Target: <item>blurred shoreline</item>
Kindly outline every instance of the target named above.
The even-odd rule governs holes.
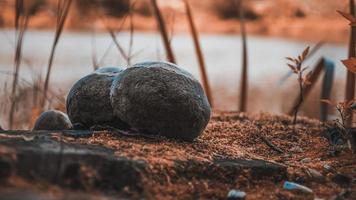
[[[340,10],[347,11],[347,1],[341,0],[337,2],[328,0],[321,2],[316,0],[312,0],[308,3],[300,3],[304,1],[279,0],[269,1],[263,1],[253,0],[246,3],[245,10],[247,31],[248,35],[279,37],[302,41],[316,42],[323,41],[330,43],[346,43],[349,38],[349,31],[348,22],[339,15],[335,10]],[[65,25],[66,31],[85,32],[106,32],[108,26],[116,31],[129,31],[131,22],[125,9],[120,3],[121,7],[117,15],[110,14],[107,8],[98,9],[93,6],[81,4],[82,1],[76,0],[73,4],[68,16],[67,24]],[[217,34],[240,34],[240,24],[239,17],[231,13],[231,6],[228,0],[218,0],[214,1],[206,0],[206,2],[190,1],[192,6],[193,14],[197,28],[200,33]],[[161,9],[171,36],[172,38],[176,34],[184,32],[189,32],[186,16],[183,6],[176,0],[167,0],[165,1],[160,1]],[[31,17],[28,25],[29,29],[45,30],[55,30],[56,9],[52,1],[40,0],[29,0],[29,2],[39,2],[37,11]],[[151,12],[148,1],[140,0],[133,10],[132,18],[134,31],[147,32],[157,32],[157,27],[156,22]],[[0,5],[2,11],[0,14],[0,28],[14,28],[14,1],[1,0]],[[127,2],[123,0],[119,1],[120,2]]]

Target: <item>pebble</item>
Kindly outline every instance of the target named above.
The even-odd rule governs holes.
[[[296,153],[302,153],[303,151],[303,149],[297,146],[295,146],[291,148],[290,151]]]
[[[283,187],[284,189],[291,190],[296,190],[307,193],[313,193],[313,191],[309,188],[307,187],[293,182],[285,181]]]
[[[70,129],[72,128],[72,124],[66,114],[60,111],[54,110],[48,110],[50,111],[43,112],[37,119],[34,126],[33,130],[65,130]]]
[[[300,161],[300,162],[304,163],[308,163],[312,161],[311,158],[305,158]]]
[[[246,193],[244,191],[238,190],[232,189],[234,190],[230,190],[227,197],[228,200],[244,200],[246,196]]]

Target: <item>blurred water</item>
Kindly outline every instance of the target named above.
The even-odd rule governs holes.
[[[112,48],[100,64],[103,66],[125,66],[126,62],[120,55],[107,33],[96,33],[94,38],[92,33],[80,32],[65,32],[60,39],[57,49],[51,75],[51,84],[61,88],[66,89],[76,80],[92,71],[92,62],[93,40],[95,43],[97,60],[102,58],[109,46]],[[315,44],[303,42],[276,38],[248,36],[249,66],[249,84],[261,88],[268,93],[269,89],[275,87],[277,83],[289,70],[286,64],[285,56],[295,57],[308,45],[312,46]],[[201,34],[201,43],[211,84],[216,88],[222,88],[227,92],[237,93],[241,66],[241,38],[236,35],[219,35]],[[31,68],[25,62],[21,68],[20,76],[30,79],[36,73],[45,74],[50,50],[53,41],[54,33],[47,31],[28,31],[25,36],[23,50],[23,57],[30,61]],[[140,32],[134,34],[133,53],[137,53],[133,60],[134,63],[150,60],[164,60],[165,58],[160,36],[155,33]],[[172,43],[178,64],[199,78],[199,72],[192,41],[189,35],[179,34],[173,37]],[[327,57],[337,64],[336,77],[340,80],[344,79],[345,70],[340,61],[347,56],[347,45],[331,44],[325,44],[312,58],[304,64],[313,66],[321,56]],[[0,30],[0,70],[9,72],[13,71],[14,43],[14,30]],[[126,50],[129,45],[129,32],[118,33],[118,40]],[[6,81],[6,76],[0,74],[0,83]]]
[[[273,38],[250,36],[248,40],[249,64],[249,73],[251,77],[252,83],[259,83],[264,77],[275,76],[283,76],[287,71],[285,56],[295,56],[301,52],[307,45],[314,45],[309,43]],[[53,66],[53,72],[52,77],[54,81],[58,82],[74,80],[92,71],[92,49],[93,33],[73,32],[71,33],[64,33],[59,42]],[[241,60],[241,40],[239,36],[231,35],[201,35],[201,42],[209,74],[213,82],[220,79],[227,80],[237,80],[240,72]],[[25,36],[23,51],[24,58],[31,60],[34,69],[39,72],[45,73],[50,50],[54,36],[54,32],[42,31],[28,31]],[[134,38],[133,53],[139,53],[133,60],[133,62],[138,62],[150,60],[165,60],[164,51],[161,44],[160,36],[155,33],[135,33]],[[172,41],[178,64],[198,77],[199,75],[198,67],[191,39],[189,35],[182,34],[174,36]],[[14,43],[14,31],[10,30],[2,30],[0,33],[0,65],[1,70],[13,71]],[[347,54],[347,50],[346,45],[325,44],[306,64],[311,66],[322,56],[328,57],[337,63],[337,74],[342,75],[345,71],[339,60],[344,59]],[[99,60],[112,42],[110,36],[105,33],[96,33],[94,38],[98,60]],[[100,64],[105,65],[118,65],[125,66],[126,64],[115,47],[112,45],[111,49],[105,60]],[[120,43],[127,49],[128,47],[129,33],[120,33],[118,36]],[[25,63],[20,75],[27,77],[31,73]]]

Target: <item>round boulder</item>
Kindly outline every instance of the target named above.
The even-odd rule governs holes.
[[[81,79],[74,84],[69,93],[67,97],[66,104],[67,112],[70,119],[73,124],[81,124],[84,128],[88,129],[95,125],[108,125],[113,126],[119,128],[123,128],[127,126],[118,118],[113,115],[113,110],[110,101],[110,90],[115,76],[122,72],[124,69],[117,67],[104,67],[106,68],[101,68],[86,76]]]
[[[51,110],[49,111],[43,112],[38,118],[35,123],[33,130],[64,130],[71,129],[72,127],[72,125],[67,115],[64,113],[60,111],[55,110]]]
[[[197,137],[203,132],[209,121],[211,112],[210,106],[206,96],[199,82],[189,73],[173,64],[165,62],[147,62],[135,64],[116,76],[111,91],[111,103],[113,107],[115,115],[132,127],[144,133],[164,136],[170,138],[182,139],[190,141]]]

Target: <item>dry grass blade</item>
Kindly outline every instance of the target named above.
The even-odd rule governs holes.
[[[113,38],[113,42],[111,43],[110,44],[99,61],[99,66],[102,63],[109,53],[113,45],[115,45],[117,47],[120,53],[120,51],[117,45],[117,43],[116,45]],[[106,26],[107,31],[108,30],[110,29],[106,23],[105,21],[106,21],[104,16],[100,13],[98,12],[95,14],[97,14]],[[125,22],[127,18],[127,16],[126,14],[123,18],[122,23],[121,23],[118,31],[119,33],[122,29]],[[115,33],[113,36],[116,37]],[[110,31],[108,31],[110,35]],[[123,56],[122,53],[121,55]]]
[[[208,98],[210,104],[213,108],[213,101],[207,73],[204,60],[203,55],[200,44],[199,39],[198,33],[195,26],[193,18],[192,13],[188,0],[184,0],[186,11],[187,16],[190,27],[191,32],[194,43],[196,53],[198,60],[204,88]]]
[[[48,65],[47,72],[44,84],[44,97],[42,103],[42,109],[44,106],[46,97],[49,85],[51,71],[54,57],[56,48],[60,37],[62,33],[64,26],[72,1],[73,0],[58,0],[58,7],[57,20],[57,24],[55,33],[55,37],[53,42],[50,54]]]
[[[239,4],[238,6],[240,10],[239,12],[240,16],[241,37],[242,41],[242,71],[241,75],[240,94],[240,98],[239,111],[244,112],[246,112],[247,108],[247,102],[248,82],[248,76],[247,72],[248,64],[247,42],[246,40],[247,36],[245,25],[245,21],[243,5],[243,0],[239,0],[237,3],[235,0],[235,4]]]
[[[129,15],[130,29],[129,27],[130,33],[129,40],[128,57],[128,64],[130,67],[131,63],[131,60],[133,56],[132,53],[133,48],[134,28],[134,24],[133,9],[137,1],[134,1],[130,6],[129,11]]]
[[[36,90],[43,95],[44,93],[43,88],[36,82],[35,84],[30,82],[31,81],[26,80],[24,77],[18,76],[18,79],[19,83],[22,83],[28,86],[31,86]],[[63,100],[61,96],[57,95],[53,92],[49,90],[48,93],[55,99],[57,103],[64,107],[65,106],[62,101]],[[0,70],[0,74],[6,75],[9,76],[14,76],[14,73],[9,72]],[[52,99],[48,97],[46,99],[47,101],[51,101]]]
[[[165,23],[159,8],[156,0],[151,0],[151,4],[152,2],[154,12],[162,38],[166,52],[168,61],[172,63],[176,63],[175,57],[170,44],[168,35]]]
[[[96,13],[103,22],[114,44],[117,48],[120,54],[125,60],[128,65],[132,64],[131,63],[131,56],[133,43],[133,39],[134,29],[132,11],[132,7],[136,2],[130,5],[130,7],[129,14],[126,14],[123,18],[118,30],[118,32],[121,32],[128,17],[129,15],[130,19],[130,37],[128,53],[126,53],[124,49],[120,43],[119,42],[115,32],[108,24],[106,18],[107,17],[100,12],[98,10]],[[111,43],[110,45],[106,51],[103,56],[100,60],[100,64],[109,52],[111,47]]]
[[[127,62],[127,63],[129,62],[129,58],[126,53],[125,51],[119,42],[115,34],[114,30],[107,26],[107,29],[115,45],[119,51],[121,55]]]
[[[18,79],[20,68],[22,57],[22,52],[23,40],[28,24],[30,16],[24,11],[24,4],[23,0],[16,0],[15,7],[15,17],[16,41],[16,45],[14,63],[14,74],[12,87],[11,98],[11,103],[9,115],[9,128],[11,129],[13,128],[14,120],[14,114],[16,106],[17,99],[16,96],[16,90],[18,83]]]

